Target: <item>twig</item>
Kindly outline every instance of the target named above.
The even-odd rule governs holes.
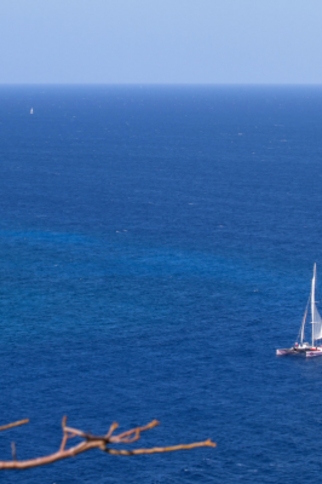
[[[16,450],[15,442],[12,442],[11,445],[12,455],[13,461],[17,461],[17,457]]]
[[[23,425],[29,423],[29,419],[25,419],[16,422],[5,425],[0,427],[0,431],[3,431],[14,427]]]
[[[108,449],[104,452],[115,455],[123,455],[127,456],[145,454],[149,454],[169,452],[181,450],[188,450],[199,447],[205,447],[207,446],[212,447],[216,447],[216,444],[209,439],[205,441],[189,444],[183,444],[174,446],[164,447],[156,447],[148,449],[136,449],[132,451],[122,450]]]

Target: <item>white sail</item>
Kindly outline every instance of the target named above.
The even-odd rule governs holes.
[[[316,274],[316,264],[314,264],[311,292],[311,305],[312,327],[312,346],[314,346],[315,341],[321,339],[322,339],[322,319],[317,309],[315,302],[315,296]]]
[[[322,319],[317,309],[315,303],[314,306],[312,317],[312,324],[313,328],[312,329],[314,332],[314,340],[317,340],[322,339]]]

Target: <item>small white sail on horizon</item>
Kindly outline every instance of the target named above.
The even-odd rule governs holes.
[[[31,107],[30,112],[30,114],[33,114],[33,107]]]

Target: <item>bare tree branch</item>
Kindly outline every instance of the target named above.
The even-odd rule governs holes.
[[[19,461],[16,457],[16,446],[12,442],[12,449],[13,461],[0,461],[0,470],[9,469],[25,469],[50,464],[60,460],[75,456],[92,449],[97,448],[109,454],[126,456],[159,453],[191,449],[199,447],[214,447],[217,445],[209,439],[201,442],[164,447],[156,447],[145,449],[139,449],[129,450],[123,449],[119,450],[109,447],[110,444],[130,444],[139,440],[142,432],[152,429],[160,423],[155,419],[147,425],[128,430],[117,435],[113,435],[115,430],[119,427],[117,423],[113,423],[110,427],[109,431],[103,436],[96,436],[68,426],[66,425],[67,417],[64,417],[62,421],[63,437],[59,450],[52,454],[42,457]],[[67,441],[76,437],[82,438],[84,440],[76,445],[66,449]],[[5,430],[28,422],[28,419],[17,422],[0,427],[0,430]]]
[[[29,423],[29,419],[26,419],[5,425],[0,427],[0,431],[2,431],[18,426]]]

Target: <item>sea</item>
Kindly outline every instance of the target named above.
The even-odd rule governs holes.
[[[142,433],[140,442],[115,448],[148,448],[196,442],[211,438],[218,447],[130,457],[112,455],[96,450],[47,466],[21,471],[1,470],[0,482],[11,484],[224,484],[316,483],[322,472],[322,359],[276,358],[276,348],[291,347],[296,340],[310,292],[313,264],[317,263],[317,290],[322,289],[322,87],[305,86],[34,86],[0,86],[0,425],[28,418],[30,424],[0,432],[0,460],[10,460],[13,441],[18,461],[50,454],[60,449],[63,415],[69,426],[98,435],[105,434],[113,422],[119,422],[119,432],[159,419],[160,426]]]

